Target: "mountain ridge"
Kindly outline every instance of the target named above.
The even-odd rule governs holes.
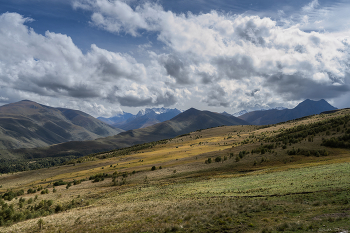
[[[74,140],[92,140],[101,137],[111,136],[122,132],[122,130],[114,128],[104,123],[81,111],[64,108],[56,108],[44,105],[28,100],[24,100],[18,102],[0,106],[0,149],[7,149],[26,148],[41,147]]]
[[[224,125],[246,125],[249,123],[233,116],[225,116],[221,114],[208,111],[202,111],[192,108],[171,119],[148,127],[131,130],[117,134],[117,135],[97,139],[90,141],[75,141],[63,143],[44,148],[25,149],[13,150],[10,152],[18,155],[18,153],[31,158],[38,157],[45,157],[48,153],[52,156],[60,156],[75,155],[80,156],[99,152],[106,151],[128,147],[134,145],[171,138],[197,130],[221,126]]]
[[[274,124],[307,116],[316,114],[320,114],[321,112],[334,110],[338,109],[330,105],[326,100],[322,99],[318,101],[314,101],[309,99],[307,99],[299,103],[294,109],[284,109],[282,110],[274,109],[262,111],[257,111],[249,112],[245,114],[238,117],[239,118],[249,122],[256,125],[263,125]]]

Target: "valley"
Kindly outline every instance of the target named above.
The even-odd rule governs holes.
[[[343,147],[327,147],[320,145],[333,140],[342,141],[350,129],[349,118],[350,110],[343,109],[330,114],[316,115],[269,126],[257,126],[247,125],[225,126],[196,131],[173,138],[81,157],[72,160],[66,165],[2,175],[0,178],[1,192],[3,196],[0,221],[1,225],[0,232],[163,232],[316,232],[329,231],[338,232],[350,230],[348,223],[350,215],[349,189],[350,179],[350,162],[348,142],[344,141]],[[8,198],[10,190],[21,195]],[[27,193],[31,188],[36,193]]]

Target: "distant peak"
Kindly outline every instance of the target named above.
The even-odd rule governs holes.
[[[336,109],[335,107],[329,104],[326,100],[322,99],[318,100],[318,101],[307,99],[297,105],[294,109],[307,108],[313,107],[324,108],[327,110],[331,110]]]
[[[25,102],[36,103],[36,102],[29,100],[25,99],[25,100],[18,101],[21,102]]]

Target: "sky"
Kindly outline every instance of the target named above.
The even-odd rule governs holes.
[[[160,107],[177,108],[183,110],[193,107],[197,109],[233,113],[240,111],[283,107],[292,108],[305,99],[325,99],[334,106],[340,108],[350,107],[350,13],[350,2],[345,0],[282,1],[278,0],[171,0],[143,1],[133,0],[0,0],[0,106],[26,99],[54,107],[63,107],[81,110],[95,116],[111,117],[124,111],[134,113],[144,108]]]

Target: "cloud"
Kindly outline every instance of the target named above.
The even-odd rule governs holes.
[[[166,72],[166,74],[176,79],[176,83],[183,84],[188,84],[192,83],[189,76],[190,72],[189,67],[185,65],[185,64],[180,58],[173,54],[169,54],[165,55],[161,55],[159,58],[159,61],[161,65],[165,68]]]
[[[136,97],[143,95],[137,91],[151,92],[147,89],[154,88],[153,81],[149,80],[146,68],[143,64],[139,63],[131,55],[112,52],[100,48],[93,44],[90,50],[85,54],[77,47],[69,36],[47,31],[44,36],[25,25],[33,21],[16,13],[5,13],[0,16],[0,87],[3,89],[17,91],[23,96],[34,98],[39,95],[54,98],[66,98],[68,103],[72,101],[67,99],[89,99],[97,101],[102,101],[111,98],[115,85],[121,90],[126,90],[135,82],[141,84],[143,88],[137,90],[133,93]],[[175,99],[172,95],[164,95],[161,90],[152,91],[152,101],[147,101],[149,96],[139,103],[133,102],[129,95],[124,91],[115,94],[114,103],[126,106],[159,105],[172,105]],[[163,88],[164,84],[158,82],[157,88]],[[3,101],[8,97],[3,96]]]
[[[32,20],[14,13],[0,15],[0,88],[16,90],[23,95],[42,96],[49,98],[66,98],[66,103],[90,100],[98,104],[114,105],[132,107],[180,105],[183,100],[190,102],[192,98],[209,107],[218,108],[232,108],[264,106],[265,108],[290,105],[307,98],[337,98],[349,92],[349,63],[350,59],[349,26],[334,26],[333,20],[336,15],[337,8],[342,16],[347,14],[344,9],[350,9],[350,4],[339,4],[326,8],[315,0],[306,4],[299,12],[290,17],[281,12],[279,21],[254,15],[234,15],[229,13],[213,11],[207,13],[191,14],[193,13],[179,14],[165,10],[157,3],[147,2],[96,0],[73,0],[73,8],[85,10],[91,14],[90,25],[117,34],[126,34],[133,37],[147,37],[156,35],[156,41],[138,46],[143,53],[149,55],[147,62],[141,63],[131,55],[109,51],[93,44],[88,52],[84,54],[74,43],[69,36],[51,32],[40,35],[26,26]],[[318,28],[328,29],[327,27],[335,29],[332,31],[308,30]],[[192,106],[198,104],[193,99]],[[161,43],[162,49],[156,48]],[[2,94],[5,99],[10,97]]]
[[[323,32],[308,32],[301,29],[310,21],[312,13],[323,9],[317,0],[312,1],[301,9],[300,14],[309,17],[307,22],[280,27],[279,23],[269,18],[261,18],[257,16],[231,15],[213,11],[205,14],[176,14],[172,12],[163,10],[160,5],[148,3],[139,5],[133,9],[129,8],[131,20],[124,15],[114,11],[115,15],[101,6],[102,1],[112,8],[120,4],[126,7],[124,2],[101,0],[97,1],[89,1],[89,5],[93,12],[108,20],[94,24],[101,27],[102,22],[105,27],[119,29],[114,32],[122,31],[138,37],[140,31],[157,32],[159,41],[163,42],[170,53],[158,56],[158,64],[165,70],[164,74],[175,79],[176,85],[200,85],[208,92],[208,97],[203,100],[210,106],[229,106],[229,98],[237,98],[237,96],[230,95],[222,88],[210,85],[201,85],[221,80],[228,82],[233,79],[244,83],[242,93],[249,93],[243,101],[257,103],[255,93],[263,86],[265,91],[259,92],[259,98],[272,99],[280,95],[286,100],[301,100],[307,98],[334,98],[343,94],[349,90],[346,80],[348,81],[350,48],[346,37]],[[117,25],[128,25],[128,28],[124,27],[117,27]],[[255,78],[259,78],[259,83],[254,83]],[[84,1],[75,1],[84,5]],[[211,67],[206,70],[202,67]]]
[[[302,6],[302,11],[306,12],[310,12],[316,9],[319,5],[319,4],[318,0],[314,0],[312,1],[308,4],[303,7]]]
[[[216,85],[207,93],[205,98],[202,101],[208,104],[208,106],[214,106],[225,107],[229,107],[230,105],[230,104],[227,100],[227,95],[223,88],[218,85]]]

